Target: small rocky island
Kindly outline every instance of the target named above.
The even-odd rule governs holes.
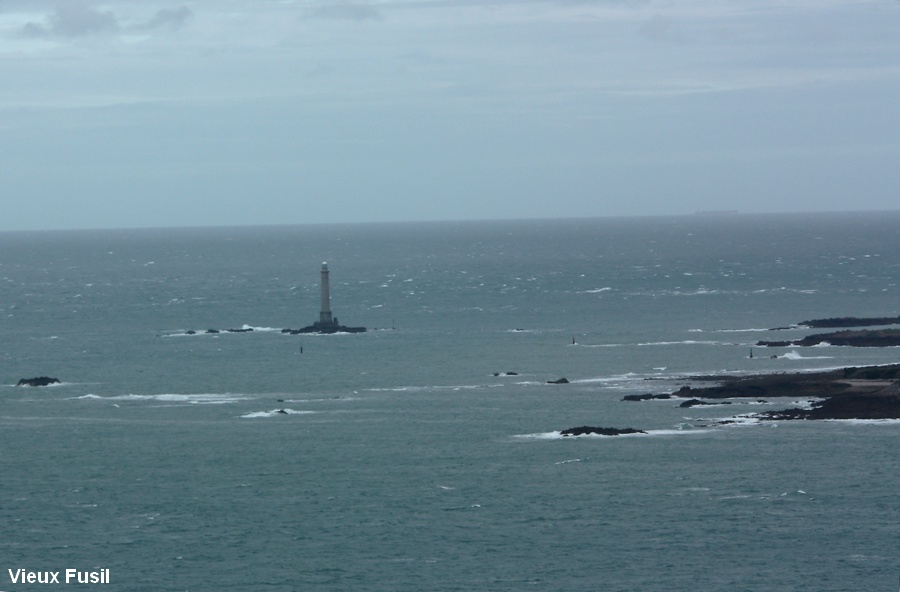
[[[638,429],[630,428],[622,428],[624,429],[586,426],[566,429],[560,432],[561,436],[566,437],[588,435],[614,436],[630,434],[646,434],[647,432]]]
[[[60,380],[56,378],[45,376],[39,376],[41,377],[27,378],[20,379],[17,383],[17,386],[25,386],[34,387],[47,386],[55,384],[61,384]]]
[[[332,315],[330,304],[329,273],[327,263],[323,263],[321,269],[321,308],[319,320],[310,325],[298,329],[284,328],[280,333],[294,335],[303,334],[366,333],[366,327],[349,327],[340,324],[337,318]],[[238,329],[225,329],[224,332],[231,333],[241,333],[254,332],[253,327],[245,327]],[[207,329],[205,334],[218,334],[223,331],[215,329]],[[198,331],[192,330],[187,330],[184,335],[196,335]]]
[[[292,334],[291,335],[312,333],[319,334],[352,333],[359,333],[366,332],[366,327],[351,327],[340,325],[337,318],[332,316],[330,304],[329,273],[327,263],[322,262],[321,271],[321,308],[319,320],[311,325],[298,329],[283,329],[282,333]]]

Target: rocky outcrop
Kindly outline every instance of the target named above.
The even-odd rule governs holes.
[[[807,346],[826,344],[837,346],[870,347],[887,347],[900,346],[900,329],[884,329],[882,330],[850,330],[810,335],[799,340],[787,341],[758,341],[757,346],[776,347]]]
[[[296,329],[285,328],[281,330],[281,333],[294,335],[315,333],[316,334],[353,333],[359,333],[366,332],[366,327],[350,327],[339,325],[322,325],[318,324]],[[213,328],[207,329],[204,333],[208,335],[213,335],[223,333],[250,333],[256,330],[251,327],[244,327],[240,328],[229,328],[221,330]],[[192,329],[185,331],[184,335],[197,335],[198,331]]]
[[[870,317],[866,318],[854,317],[843,317],[802,321],[798,325],[813,328],[836,328],[855,327],[900,324],[900,316],[896,317]]]
[[[554,380],[547,381],[547,384],[569,384],[569,380],[565,377],[561,377],[561,378]]]
[[[623,397],[623,401],[634,401],[657,400],[662,400],[671,399],[675,397],[675,395],[669,394],[658,394],[646,393],[648,394],[632,395],[626,395]]]
[[[17,386],[48,386],[54,384],[60,384],[61,382],[59,379],[45,376],[39,376],[41,377],[27,378],[28,379],[23,378],[18,381]]]
[[[715,403],[703,401],[695,398],[683,402],[678,406],[681,408],[688,408],[698,406],[713,405],[728,404],[732,404],[729,402],[716,401]]]
[[[322,325],[318,323],[314,325],[304,327],[300,329],[282,329],[282,333],[293,335],[302,334],[324,334],[347,333],[361,333],[366,332],[366,327],[350,327],[339,325]]]
[[[807,409],[795,408],[758,414],[757,418],[765,420],[779,420],[802,419],[814,420],[833,419],[900,419],[900,364],[858,368],[854,367],[825,372],[765,375],[733,378],[723,377],[720,384],[707,387],[682,387],[677,393],[680,397],[690,392],[694,399],[752,398],[757,401],[761,398],[786,397],[823,399]]]
[[[626,428],[622,429],[586,426],[565,429],[560,432],[563,437],[574,436],[588,435],[592,434],[606,436],[614,436],[626,434],[646,434],[647,432],[638,429],[630,428]]]
[[[852,393],[831,397],[825,400],[813,404],[810,409],[793,408],[781,411],[775,411],[759,414],[759,419],[784,420],[863,419],[867,420],[882,419],[900,419],[900,390],[895,384],[879,392],[873,393]]]

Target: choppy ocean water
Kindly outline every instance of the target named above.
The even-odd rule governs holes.
[[[0,457],[5,475],[0,482],[0,590],[51,589],[55,586],[13,583],[7,570],[111,569],[110,589],[125,590],[675,590],[894,590],[900,577],[897,422],[786,422],[710,427],[706,420],[787,406],[789,401],[682,409],[670,401],[622,402],[624,394],[672,391],[695,374],[793,371],[898,362],[898,348],[755,348],[760,339],[793,339],[815,331],[792,326],[813,317],[897,315],[900,290],[900,213],[697,217],[0,234]],[[342,323],[370,328],[361,335],[283,335],[318,319],[320,262],[331,267],[332,308]],[[561,438],[558,430],[585,424],[645,429],[648,436]],[[64,384],[40,389],[14,387],[19,377],[58,376]],[[564,376],[570,385],[546,384]]]

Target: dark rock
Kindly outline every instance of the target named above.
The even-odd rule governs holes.
[[[792,341],[758,341],[757,346],[776,347],[800,346],[807,347],[826,343],[836,346],[869,347],[889,347],[900,346],[900,330],[894,329],[884,329],[882,330],[850,330],[810,335],[801,339]]]
[[[696,406],[712,405],[731,404],[730,402],[718,402],[714,403],[702,401],[698,399],[694,398],[683,402],[678,407],[684,408],[688,408]]]
[[[197,332],[193,330],[189,330],[184,334],[189,335],[195,335],[196,333]]]
[[[363,333],[368,330],[364,327],[350,327],[334,324],[328,324],[317,323],[300,329],[285,329],[281,332],[293,335],[304,334],[325,334],[348,333]]]
[[[782,420],[867,419],[900,419],[900,364],[857,368],[853,367],[825,372],[764,375],[737,377],[720,377],[721,384],[708,387],[691,389],[695,395],[707,399],[736,398],[749,398],[760,401],[760,397],[804,397],[825,399],[813,404],[809,410],[796,408],[762,413],[753,417],[764,420]]]
[[[634,433],[647,434],[645,431],[632,428],[625,428],[623,429],[586,426],[565,429],[560,432],[562,436],[576,436],[594,434],[606,436],[615,436],[625,434],[636,434]]]
[[[547,381],[548,384],[569,384],[569,380],[564,377],[563,377],[556,380]]]
[[[252,328],[246,328],[234,329],[230,328],[225,330],[230,333],[241,333],[252,332],[255,330]]]
[[[216,334],[220,333],[220,331],[216,329],[214,329],[210,328],[212,329],[207,329],[206,333],[209,334]]]
[[[20,379],[17,384],[17,386],[48,386],[54,384],[60,384],[61,382],[59,379],[45,376],[36,377],[25,379]]]
[[[835,396],[813,404],[811,409],[803,409],[795,408],[758,414],[759,419],[782,420],[867,419],[900,419],[900,392],[895,385],[892,389],[887,389],[883,392],[869,394],[855,393]]]
[[[662,399],[660,400],[670,399],[674,396],[670,394],[656,394],[646,393],[648,394],[634,395],[627,395],[623,397],[623,401],[640,401]]]
[[[900,379],[900,365],[889,365],[891,366],[860,367],[849,367],[841,370],[841,377],[845,379],[864,380],[895,380]]]
[[[861,318],[857,317],[843,317],[802,321],[799,325],[814,328],[836,328],[855,327],[900,324],[900,316],[896,317],[865,317]]]

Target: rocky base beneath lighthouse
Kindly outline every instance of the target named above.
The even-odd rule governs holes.
[[[282,333],[294,335],[299,334],[324,334],[347,333],[362,333],[368,330],[364,327],[349,327],[340,325],[336,322],[330,323],[317,322],[312,325],[304,327],[300,329],[282,329]]]

